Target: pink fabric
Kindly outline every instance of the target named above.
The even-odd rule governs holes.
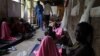
[[[1,24],[0,26],[0,39],[1,37]]]
[[[62,56],[62,48],[58,49],[59,51],[60,56]],[[34,54],[37,55],[38,51],[34,50],[36,51],[33,51]]]
[[[62,48],[59,49],[60,56],[62,56]]]
[[[61,38],[63,31],[61,27],[57,28],[53,30],[57,33],[56,34],[57,39],[61,39]]]
[[[41,42],[41,43],[39,47],[38,51],[34,52],[36,53],[36,56],[60,56],[59,52],[56,45],[53,40],[50,36],[45,36]]]
[[[7,23],[4,21],[3,23],[2,21],[1,28],[1,38],[0,39],[7,40],[16,40],[16,38],[11,37],[10,33],[11,33]]]

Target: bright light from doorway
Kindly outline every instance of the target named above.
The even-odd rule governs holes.
[[[20,0],[19,0],[13,0],[11,1],[20,2]]]
[[[33,1],[37,1],[39,0],[35,0]]]

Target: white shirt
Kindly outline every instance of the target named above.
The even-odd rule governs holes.
[[[44,15],[50,15],[50,13],[52,10],[50,5],[49,4],[45,4],[47,5],[44,5]]]

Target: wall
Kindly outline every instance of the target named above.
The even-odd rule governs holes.
[[[7,0],[0,0],[0,17],[7,17],[7,6],[6,3],[7,5]]]
[[[97,12],[100,12],[100,10],[96,10],[96,12],[92,14],[98,14],[98,16],[95,17],[92,17],[92,22],[91,22],[94,29],[94,36],[93,37],[95,38],[93,39],[93,46],[96,56],[100,56],[100,16],[99,15],[100,15],[100,13]],[[96,0],[93,7],[97,7],[97,6],[100,6],[100,0]],[[98,16],[99,16],[99,17]]]
[[[9,0],[8,3],[8,17],[21,17],[21,7],[20,3],[19,3]]]
[[[53,13],[53,15],[57,15],[57,6],[51,6]]]
[[[94,36],[93,43],[93,47],[95,51],[96,55],[96,56],[100,56],[100,17],[92,17],[91,23],[94,29],[94,34],[93,38]]]
[[[0,0],[0,17],[21,17],[21,8],[20,3],[12,2],[12,0]]]

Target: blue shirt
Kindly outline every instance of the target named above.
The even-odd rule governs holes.
[[[36,13],[34,14],[38,15],[43,14],[43,6],[41,5],[36,5],[35,11]]]

